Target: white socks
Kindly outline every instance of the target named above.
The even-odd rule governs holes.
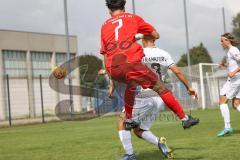
[[[221,113],[224,120],[225,128],[231,128],[230,120],[230,116],[229,109],[227,104],[221,104],[220,107]]]
[[[142,138],[146,140],[148,142],[157,146],[158,146],[158,138],[150,131],[144,131],[142,134]]]
[[[185,115],[185,117],[181,119],[181,121],[185,121],[189,119],[188,115]]]
[[[240,111],[240,105],[236,108],[239,113]]]
[[[126,154],[131,155],[133,154],[133,149],[131,141],[131,133],[130,131],[122,130],[120,131],[119,132],[119,137],[122,143],[124,149],[126,153]]]

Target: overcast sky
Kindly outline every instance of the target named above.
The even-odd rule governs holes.
[[[232,19],[240,10],[240,0],[187,0],[187,4],[189,28],[190,47],[198,45],[202,42],[207,48],[215,62],[218,62],[225,54],[219,43],[219,37],[223,32],[223,28],[222,7],[225,6],[227,31],[231,32],[232,28],[231,23]],[[42,32],[58,34],[65,34],[64,23],[63,0],[0,0],[0,29],[4,29],[25,31]],[[159,32],[162,38],[157,42],[157,46],[170,52],[175,61],[179,60],[180,56],[184,53],[186,53],[186,46],[184,22],[183,0],[136,0],[136,13],[143,17],[147,21],[153,25]],[[109,17],[108,12],[105,6],[105,0],[68,0],[69,28],[71,35],[78,35],[78,46],[79,54],[84,54],[84,52],[90,52],[99,56],[98,51],[99,50],[100,30],[102,23]],[[130,12],[132,11],[131,0],[127,0],[127,5],[126,10]]]

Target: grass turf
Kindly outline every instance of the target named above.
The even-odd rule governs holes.
[[[37,125],[22,126],[10,128],[4,128],[0,129],[0,160],[116,160],[124,153],[116,131],[116,117],[108,117],[106,118],[100,118],[82,122],[77,121],[73,122],[66,122],[52,123]],[[216,137],[217,132],[223,128],[223,124],[219,110],[215,109],[213,110],[200,110],[191,112],[193,115],[199,117],[201,121],[199,125],[189,130],[183,130],[180,121],[169,121],[157,119],[152,128],[152,131],[158,136],[164,136],[168,139],[168,144],[175,149],[175,159],[188,160],[198,160],[202,159],[211,160],[234,160],[239,159],[240,137],[240,127],[239,123],[240,119],[240,114],[235,111],[231,110],[232,127],[235,129],[233,134],[229,136],[221,138]],[[138,160],[156,160],[163,159],[156,147],[141,140],[133,136],[132,141]]]

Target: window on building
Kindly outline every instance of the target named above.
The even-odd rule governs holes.
[[[3,56],[4,68],[5,74],[8,74],[9,76],[10,77],[19,78],[28,76],[27,75],[26,58],[26,52],[22,51],[21,51],[3,50]]]
[[[56,55],[56,62],[57,66],[59,66],[64,63],[68,60],[67,58],[67,54],[65,53],[57,52]],[[75,57],[76,54],[75,53],[71,53],[70,56],[71,58]]]
[[[33,75],[35,77],[39,77],[39,75],[42,75],[42,77],[49,77],[51,73],[51,61],[52,53],[50,52],[37,52],[33,51],[35,52],[31,52],[32,65]]]

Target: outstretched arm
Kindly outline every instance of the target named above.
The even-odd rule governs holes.
[[[222,61],[219,63],[219,67],[226,67],[224,68],[228,67],[228,64],[226,62]]]
[[[115,87],[114,83],[110,78],[110,82],[108,90],[108,94],[109,98],[112,98],[110,99],[114,98],[113,94]]]
[[[144,39],[148,37],[150,37],[150,39],[158,39],[160,38],[159,34],[154,27],[150,24],[144,21],[141,17],[137,16],[134,18],[136,18],[138,25],[138,33],[140,33],[144,35],[144,37],[139,38],[141,39],[145,38]]]
[[[152,34],[146,35],[144,37],[144,39],[155,39],[155,40],[160,38],[160,37],[159,33],[155,30],[150,33]]]
[[[149,39],[153,40],[151,39],[155,40],[160,38],[160,37],[159,33],[155,30],[150,34],[148,35],[144,35],[140,33],[136,34],[135,37],[136,40],[145,39]]]
[[[240,72],[240,67],[237,68],[233,71],[228,73],[228,77],[232,78],[233,77],[239,72]]]
[[[113,98],[113,94],[115,87],[115,85],[112,79],[109,77],[110,83],[108,87],[108,94],[109,98]],[[98,72],[98,75],[106,75],[107,73],[108,72],[104,69],[100,69]]]
[[[189,82],[186,78],[183,73],[180,69],[181,68],[177,67],[175,64],[170,67],[170,68],[172,71],[184,85],[185,86],[187,90],[189,95],[196,97],[197,97],[197,95],[196,91],[192,88],[191,87],[189,84]]]

